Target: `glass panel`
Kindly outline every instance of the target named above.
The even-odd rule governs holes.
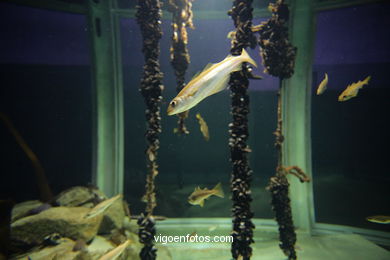
[[[195,0],[197,1],[193,1],[193,9],[194,11],[199,10],[211,10],[215,11],[224,10],[229,10],[232,6],[232,1],[230,0]],[[134,8],[137,4],[137,0],[117,0],[118,6],[120,8],[126,9],[130,8]],[[263,0],[259,1],[254,1],[252,5],[255,8],[264,8],[268,6],[269,1],[266,1]],[[164,10],[167,5],[168,0],[163,0],[163,8]]]
[[[38,9],[9,4],[0,3],[0,32],[1,36],[0,47],[0,111],[7,116],[41,162],[48,178],[54,194],[74,185],[85,185],[90,182],[91,174],[91,86],[88,41],[86,33],[86,20],[84,16]],[[17,143],[7,127],[1,121],[0,126],[1,159],[0,170],[4,176],[0,184],[0,198],[10,197],[16,200],[39,199],[32,164]]]
[[[390,180],[387,168],[388,152],[388,134],[390,130],[389,124],[385,121],[389,95],[388,80],[388,71],[390,63],[390,38],[388,32],[390,21],[388,14],[390,10],[390,4],[373,4],[318,13],[317,21],[317,32],[313,73],[312,118],[312,143],[314,191],[316,221],[325,223],[340,224],[366,228],[390,231],[390,226],[367,222],[366,217],[374,215],[388,215],[390,202]],[[356,97],[340,103],[338,98],[342,91],[350,84],[366,78],[371,75],[370,83],[361,89]],[[325,72],[329,77],[328,89],[320,97],[315,94],[317,86],[324,77]]]
[[[224,91],[208,98],[192,109],[186,123],[190,132],[189,136],[178,136],[172,131],[177,125],[177,116],[166,116],[167,103],[176,95],[176,85],[173,71],[169,61],[169,53],[171,34],[170,21],[163,21],[162,26],[164,34],[161,43],[161,68],[164,73],[164,86],[162,112],[163,133],[161,134],[159,156],[159,174],[156,179],[157,185],[157,203],[156,214],[172,217],[231,217],[230,188],[229,184],[231,171],[230,156],[228,145],[228,125],[231,121],[229,91]],[[144,210],[145,204],[140,201],[144,193],[145,177],[145,160],[144,150],[146,146],[143,136],[145,132],[144,104],[143,99],[138,90],[144,62],[141,50],[141,36],[138,25],[134,19],[121,19],[121,30],[124,78],[125,100],[125,190],[126,200],[130,203],[133,214],[138,214]],[[250,126],[250,146],[253,151],[250,156],[251,166],[254,172],[252,189],[254,201],[252,205],[256,218],[272,218],[273,214],[269,205],[270,197],[265,188],[271,175],[273,175],[276,164],[273,142],[275,138],[272,134],[276,126],[276,93],[278,81],[266,75],[263,81],[251,81],[250,90],[251,101]],[[230,49],[230,41],[226,36],[233,28],[232,22],[228,17],[223,20],[194,20],[196,30],[189,30],[189,49],[191,60],[187,74],[187,81],[209,62],[218,62],[225,58]],[[197,186],[210,189],[220,181],[226,194],[225,199],[211,198],[205,202],[205,208],[188,204],[187,199]],[[206,143],[199,130],[199,126],[195,116],[196,112],[200,113],[207,123],[210,131],[210,140]],[[258,49],[249,53],[260,64]],[[258,68],[255,73],[262,74],[262,68]],[[261,20],[255,20],[256,25]]]

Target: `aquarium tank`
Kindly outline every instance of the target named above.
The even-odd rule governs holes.
[[[390,66],[390,2],[376,0],[103,0],[2,0],[0,4],[0,172],[0,259],[41,260],[59,259],[222,260],[335,259],[390,260],[390,178],[387,165],[389,129],[386,113],[390,91],[387,83]]]

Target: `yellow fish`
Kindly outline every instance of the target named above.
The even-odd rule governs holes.
[[[225,89],[230,78],[230,73],[241,70],[241,65],[243,62],[247,62],[257,67],[257,65],[243,48],[241,56],[233,56],[229,55],[221,62],[214,64],[210,64],[205,67],[204,70],[194,77],[179,93],[169,104],[167,111],[168,115],[174,115],[188,110],[195,106],[204,99],[209,96],[219,92]]]
[[[131,240],[126,240],[126,241],[115,248],[111,250],[107,253],[100,257],[99,260],[113,260],[118,258],[125,250],[128,246],[130,244]]]
[[[390,216],[381,215],[377,215],[375,216],[371,216],[366,218],[366,220],[374,223],[385,224],[390,224]]]
[[[91,218],[96,216],[105,212],[105,210],[109,208],[113,203],[122,198],[122,194],[119,194],[114,197],[105,200],[96,205],[94,208],[92,208],[90,212],[86,214],[84,218]]]
[[[224,197],[224,193],[221,186],[221,183],[218,183],[213,189],[209,190],[206,188],[202,189],[198,187],[196,187],[194,191],[188,198],[188,202],[193,205],[200,205],[202,208],[204,205],[204,200],[208,198],[213,195],[223,198]]]
[[[317,95],[321,95],[327,88],[328,81],[328,77],[327,73],[325,73],[325,77],[324,78],[319,85],[317,89]]]
[[[368,84],[368,83],[371,78],[371,76],[366,77],[363,81],[359,81],[348,86],[347,87],[341,94],[338,98],[338,101],[346,101],[352,98],[357,96],[358,92],[363,86]]]
[[[210,141],[208,140],[210,139],[208,126],[206,122],[202,117],[199,112],[198,114],[197,112],[196,117],[198,120],[200,126],[200,130],[203,136],[206,141]]]

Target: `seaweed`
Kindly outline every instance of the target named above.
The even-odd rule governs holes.
[[[162,98],[162,92],[163,88],[162,81],[162,74],[160,70],[159,59],[160,50],[159,45],[159,41],[162,35],[161,26],[161,9],[159,0],[138,0],[136,19],[141,29],[143,40],[143,46],[142,51],[144,54],[145,64],[143,68],[143,75],[141,81],[140,91],[144,98],[146,106],[145,114],[148,125],[145,135],[149,147],[145,150],[147,163],[146,192],[145,197],[147,200],[147,205],[145,211],[138,220],[139,230],[139,239],[144,245],[140,253],[141,260],[149,260],[156,259],[156,249],[153,242],[155,233],[155,221],[153,217],[153,211],[156,206],[156,201],[154,180],[158,173],[157,154],[159,147],[159,135],[161,132],[161,120],[160,109]]]
[[[192,19],[193,15],[192,10],[192,0],[168,0],[168,9],[172,14],[172,44],[170,49],[170,53],[171,65],[173,66],[176,78],[177,85],[176,89],[178,93],[184,88],[185,84],[185,74],[187,70],[188,66],[190,62],[190,58],[187,46],[188,42],[187,27],[194,29]],[[189,111],[186,111],[179,114],[178,127],[174,131],[180,134],[189,134],[189,132],[185,125],[185,120],[188,116]]]
[[[233,206],[232,205],[233,221],[233,229],[232,234],[233,240],[231,251],[233,259],[241,258],[244,260],[250,259],[252,252],[250,245],[254,242],[253,237],[254,224],[252,222],[253,212],[251,211],[250,204],[252,200],[250,186],[252,172],[249,166],[247,155],[250,150],[246,143],[249,135],[248,128],[249,98],[247,91],[249,83],[248,79],[250,71],[245,64],[242,71],[232,73],[229,83],[231,92],[231,112],[233,119],[229,126],[229,131],[230,135],[229,142],[231,160],[233,167],[231,178],[231,186]],[[243,48],[254,47],[252,43],[254,38],[251,28],[252,26],[252,0],[234,0],[232,9],[228,13],[233,19],[236,30],[232,40],[231,55],[240,55]]]

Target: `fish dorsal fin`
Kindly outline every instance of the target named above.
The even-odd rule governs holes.
[[[226,60],[234,56],[230,54],[228,54],[225,58],[224,60]]]
[[[216,64],[212,63],[209,63],[204,67],[203,71],[207,70],[208,69],[212,66]]]
[[[199,71],[197,72],[192,76],[191,80],[195,79],[198,75],[199,77],[199,74],[203,71]]]
[[[207,70],[208,69],[212,66],[216,64],[213,63],[208,63],[204,68],[204,69],[195,73],[191,79],[192,80],[199,76],[202,72]]]
[[[195,189],[195,191],[197,191],[201,190],[199,186],[198,185]]]

